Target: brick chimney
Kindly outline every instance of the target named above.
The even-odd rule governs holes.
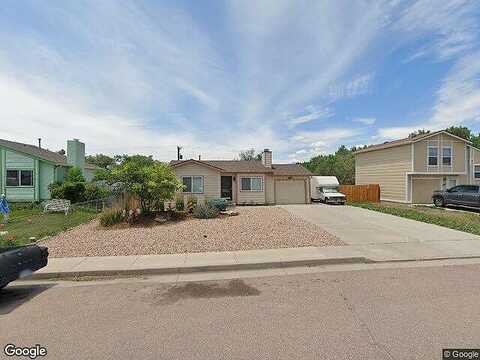
[[[264,149],[262,153],[262,163],[265,167],[270,168],[272,167],[272,151],[271,151],[268,149]]]

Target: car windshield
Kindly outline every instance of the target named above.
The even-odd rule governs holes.
[[[323,192],[326,193],[333,193],[337,192],[337,189],[335,188],[323,188]]]

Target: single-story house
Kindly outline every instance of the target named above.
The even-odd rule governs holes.
[[[62,181],[70,167],[77,166],[82,169],[84,177],[89,181],[93,179],[95,170],[99,168],[85,162],[85,144],[76,139],[67,141],[67,156],[48,150],[38,146],[5,140],[0,139],[0,192],[6,195],[9,201],[18,202],[29,202],[40,201],[50,199],[49,185],[56,181]]]
[[[272,151],[265,149],[262,154],[262,160],[185,160],[171,161],[170,165],[174,168],[175,173],[185,186],[183,196],[195,196],[198,200],[203,201],[214,198],[225,198],[238,205],[257,204],[302,204],[310,202],[310,178],[312,173],[300,165],[296,164],[272,164]]]
[[[381,200],[407,203],[424,204],[431,203],[432,191],[444,189],[463,184],[480,184],[480,150],[474,147],[471,142],[442,130],[370,146],[355,152],[355,184],[380,184]]]

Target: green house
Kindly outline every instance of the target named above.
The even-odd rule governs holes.
[[[76,139],[67,141],[67,152],[66,156],[37,146],[0,139],[0,190],[1,194],[5,194],[8,200],[12,202],[29,202],[40,201],[50,199],[49,185],[56,181],[62,181],[70,167],[77,166],[81,168],[85,178],[89,181],[93,179],[95,170],[99,168],[85,162],[85,144]]]

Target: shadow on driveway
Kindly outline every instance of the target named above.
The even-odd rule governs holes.
[[[54,284],[43,284],[41,285],[20,285],[8,286],[5,288],[0,290],[0,315],[4,315],[8,314],[20,306],[36,297],[36,296],[54,286]]]

